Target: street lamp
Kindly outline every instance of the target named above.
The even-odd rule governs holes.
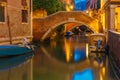
[[[66,4],[66,11],[72,11],[74,8],[75,7],[71,4]]]

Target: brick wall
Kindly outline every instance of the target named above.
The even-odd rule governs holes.
[[[5,10],[5,22],[0,22],[0,44],[6,43],[6,41],[8,45],[10,41],[10,36],[11,34],[12,43],[18,43],[22,41],[20,40],[24,37],[30,38],[28,39],[31,40],[32,36],[31,20],[30,7],[30,3],[29,1],[31,0],[27,0],[27,6],[24,8],[22,5],[21,0],[7,0],[7,2],[5,6],[4,4]],[[24,10],[24,9],[28,11],[28,15],[27,19],[28,17],[28,21],[27,23],[23,23],[22,20],[22,10]],[[9,23],[8,25],[8,21],[9,19]],[[9,31],[10,29],[10,33]]]
[[[53,31],[51,30],[53,30],[58,26],[62,24],[71,22],[82,23],[85,25],[89,25],[88,27],[95,32],[98,32],[98,24],[97,20],[91,17],[90,17],[87,15],[79,11],[74,11],[68,12],[64,11],[60,11],[58,12],[57,12],[48,16],[44,18],[34,18],[33,21],[33,34],[34,38],[42,41],[46,38],[50,37],[49,33]]]

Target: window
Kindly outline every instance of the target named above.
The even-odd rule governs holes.
[[[24,23],[28,22],[28,11],[26,10],[22,10],[22,22],[26,22]]]
[[[5,22],[5,7],[4,6],[0,6],[0,22]]]

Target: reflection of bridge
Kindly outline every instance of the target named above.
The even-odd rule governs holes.
[[[47,17],[40,19],[42,18],[38,19],[33,19],[33,32],[34,38],[41,40],[44,40],[47,36],[48,38],[51,31],[52,33],[52,29],[53,30],[58,26],[62,24],[68,23],[70,22],[74,22],[85,25],[95,32],[95,33],[99,32],[100,27],[99,29],[98,25],[99,27],[98,22],[96,19],[90,17],[86,14],[82,12],[78,11],[71,12],[61,11],[62,12],[58,12],[51,15]],[[69,29],[68,27],[67,29]]]
[[[66,62],[63,62],[57,59],[56,56],[52,56],[48,50],[43,46],[41,46],[41,49],[44,53],[49,59],[49,62],[51,59],[52,63],[59,65],[59,67],[63,66],[63,65],[67,67],[69,66],[67,65],[72,65],[72,67],[78,66],[82,65],[81,66],[85,64],[86,61],[80,62],[82,63],[77,63],[76,65],[72,64],[66,64]],[[80,68],[83,69],[84,67],[84,69],[88,67],[88,65],[86,65],[83,67]],[[88,64],[88,63],[87,62],[87,64]]]

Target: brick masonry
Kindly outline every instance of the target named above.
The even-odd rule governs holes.
[[[22,38],[25,37],[29,38],[31,41],[32,36],[32,32],[31,28],[32,30],[31,26],[32,28],[31,23],[31,16],[30,7],[30,3],[29,1],[31,0],[27,0],[27,4],[26,8],[23,8],[22,3],[21,5],[21,0],[7,0],[6,4],[4,5],[5,7],[5,22],[0,22],[0,44],[6,43],[9,44],[10,40],[10,36],[9,31],[9,29],[12,37],[12,43],[17,43],[15,42],[19,43]],[[26,23],[22,23],[22,11],[23,9],[27,9],[28,11],[28,22]],[[8,17],[6,16],[9,16],[9,26],[8,23]]]
[[[34,38],[42,41],[46,38],[51,36],[49,36],[49,35],[52,30],[53,30],[58,26],[65,23],[73,22],[82,23],[86,25],[89,25],[89,28],[96,32],[98,32],[98,21],[97,23],[96,19],[92,18],[85,14],[81,12],[77,11],[76,12],[74,11],[69,12],[63,11],[59,11],[61,12],[57,12],[44,18],[34,18],[33,21],[33,34]]]

